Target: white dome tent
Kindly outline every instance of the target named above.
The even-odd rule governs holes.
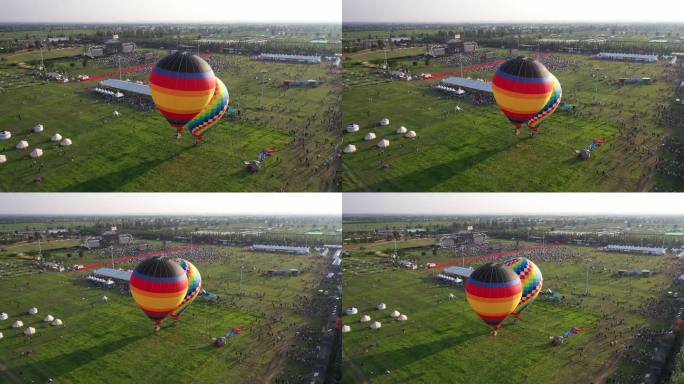
[[[15,147],[18,149],[25,149],[29,147],[29,143],[27,141],[23,140],[21,140]]]
[[[43,150],[39,148],[35,148],[30,154],[31,158],[37,158],[42,156],[43,154]]]
[[[0,164],[5,163],[7,161],[7,157],[4,155],[0,155]]]
[[[342,328],[342,333],[347,333],[351,331],[351,327],[348,325],[343,325]]]
[[[71,146],[72,144],[72,140],[68,138],[64,138],[60,143],[60,146]]]
[[[389,315],[393,318],[397,318],[402,314],[396,310],[395,310]]]
[[[396,130],[396,133],[401,134],[403,134],[407,132],[407,128],[403,126],[402,126]]]
[[[390,143],[389,140],[385,139],[383,139],[376,145],[380,148],[385,148],[389,147]]]
[[[343,150],[344,153],[352,153],[356,152],[357,149],[355,145],[352,144],[348,144]]]
[[[12,137],[11,132],[4,130],[6,131],[0,131],[0,140],[7,140],[11,138]]]
[[[1,340],[4,336],[1,331],[0,333],[0,338]]]
[[[33,335],[37,332],[36,331],[34,327],[28,327],[24,330],[24,334],[28,336]]]
[[[17,320],[12,324],[12,328],[16,328],[15,329],[22,327],[24,325],[22,321],[21,320]]]
[[[349,133],[351,133],[358,132],[360,128],[358,124],[352,123],[346,127],[346,131]]]
[[[118,118],[119,116],[120,118],[120,114],[119,112],[115,110],[113,113],[113,116]],[[123,94],[122,94],[118,92],[116,92],[118,93],[114,95],[118,98],[123,97]],[[122,96],[119,96],[120,95]]]
[[[376,330],[381,328],[381,323],[377,321],[375,321],[370,324],[370,328]]]
[[[371,321],[371,317],[367,315],[363,315],[360,319],[360,322],[367,322]]]
[[[55,326],[59,326],[63,325],[63,323],[61,319],[56,319],[50,323],[52,324],[50,325]]]
[[[376,138],[376,134],[372,132],[368,132],[364,137],[364,140],[367,141],[374,140]]]
[[[30,315],[34,315],[38,313],[38,309],[36,307],[32,307],[28,309],[27,313]]]
[[[380,125],[383,126],[387,126],[391,123],[390,122],[388,118],[382,118],[380,121]]]
[[[107,302],[109,301],[109,298],[107,296],[103,296],[102,299],[102,301]]]
[[[43,321],[46,322],[51,322],[55,319],[54,318],[52,315],[48,314],[48,315],[44,317]]]
[[[35,133],[38,133],[43,132],[44,128],[45,127],[41,124],[37,124],[32,127],[32,131]]]
[[[382,310],[386,309],[386,304],[384,303],[379,303],[376,307],[378,310]]]
[[[8,318],[8,314],[4,312],[3,312],[1,313],[0,314],[0,320],[7,320]]]
[[[62,140],[63,138],[61,134],[57,133],[56,133],[51,137],[51,141],[54,142],[58,142]]]
[[[410,132],[406,133],[405,137],[408,138],[412,139],[413,138],[417,137],[417,135],[415,131],[408,131]]]
[[[408,319],[406,315],[403,314],[401,315],[397,318],[397,320],[402,321],[406,321]]]
[[[345,313],[348,315],[354,315],[358,313],[358,309],[355,307],[350,307],[345,310]]]

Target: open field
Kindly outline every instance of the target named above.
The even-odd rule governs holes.
[[[675,315],[674,299],[666,293],[672,289],[672,278],[680,262],[673,259],[606,253],[587,247],[566,247],[567,252],[574,253],[577,258],[560,262],[555,260],[535,261],[544,273],[544,287],[563,294],[562,303],[539,298],[523,314],[520,320],[506,320],[498,336],[492,338],[488,328],[469,307],[462,287],[448,287],[435,282],[432,276],[440,271],[420,269],[413,271],[394,267],[384,258],[371,256],[361,251],[353,251],[344,260],[344,286],[343,307],[357,306],[359,314],[344,317],[343,322],[351,326],[351,332],[343,335],[343,381],[347,383],[362,382],[384,383],[405,382],[420,383],[449,382],[488,383],[504,381],[514,383],[542,382],[546,383],[601,382],[610,377],[629,382],[643,375],[650,368],[625,358],[626,347],[634,344],[634,350],[652,353],[654,344],[643,339],[635,339],[635,329],[666,329],[671,326]],[[402,253],[403,243],[398,243],[400,254],[421,263],[438,260],[442,261],[455,258],[440,250],[438,255],[421,256],[413,251]],[[650,278],[619,279],[614,276],[616,269],[650,269],[656,273]],[[560,335],[571,327],[582,327],[584,331],[567,339],[560,347],[549,344],[549,336]],[[366,313],[383,324],[380,330],[370,330],[367,323],[359,323],[359,317]],[[406,322],[397,322],[388,316],[395,309],[409,317]],[[589,296],[584,295],[587,263],[591,259]],[[381,312],[374,307],[382,301],[388,306]],[[657,301],[666,308],[660,312],[652,305]],[[682,294],[681,286],[674,289]]]
[[[0,346],[0,382],[44,382],[48,377],[58,382],[129,382],[133,380],[157,383],[176,381],[227,382],[263,382],[285,372],[290,374],[309,373],[301,364],[285,358],[285,352],[303,341],[294,340],[295,329],[304,326],[320,327],[320,320],[304,315],[298,305],[303,297],[312,297],[322,276],[321,259],[316,256],[297,256],[244,252],[236,248],[212,248],[222,255],[218,260],[195,262],[203,277],[203,288],[219,296],[219,303],[209,303],[198,300],[176,325],[167,320],[159,335],[154,335],[152,322],[136,307],[131,297],[116,290],[104,290],[93,287],[82,279],[87,272],[57,272],[27,273],[28,265],[23,260],[3,258],[1,267],[12,276],[0,278],[0,310],[9,313],[10,319],[0,323],[4,338]],[[299,268],[303,273],[297,277],[265,277],[260,273],[269,268]],[[37,334],[29,340],[9,327],[19,317],[26,326],[35,326]],[[223,335],[233,327],[242,327],[242,332],[229,339],[224,348],[214,348],[211,338]],[[52,328],[41,321],[48,313],[63,320],[65,326]],[[40,314],[34,316],[25,315],[26,308],[37,306]],[[101,301],[104,294],[110,298],[108,302]],[[240,268],[243,263],[242,284]]]
[[[678,183],[656,180],[655,165],[660,143],[667,130],[660,118],[660,110],[673,101],[675,87],[671,75],[663,65],[597,61],[581,55],[554,54],[553,59],[567,64],[551,70],[563,85],[563,100],[577,107],[574,112],[558,111],[542,125],[538,136],[530,138],[525,131],[518,137],[511,134],[511,126],[495,105],[475,105],[467,99],[447,98],[430,89],[437,81],[415,81],[392,80],[375,74],[373,70],[355,64],[364,60],[383,61],[378,51],[347,55],[345,59],[345,87],[342,105],[344,124],[355,122],[362,128],[359,132],[345,135],[344,144],[356,144],[357,152],[343,157],[343,191],[647,191],[659,188],[668,190],[680,188]],[[391,63],[390,68],[406,68],[412,73],[458,72],[458,65],[447,66],[433,59],[429,64],[408,57]],[[592,153],[590,161],[577,161],[575,151],[588,146],[594,138],[604,138],[608,142]],[[619,77],[645,77],[657,79],[652,85],[618,87],[615,83]],[[418,137],[412,141],[394,132],[400,125],[416,131]],[[465,73],[474,78],[491,79],[491,70]],[[374,147],[382,137],[390,140],[389,148],[382,150]],[[390,119],[389,127],[380,127],[378,123],[383,116]],[[367,132],[375,132],[377,140],[363,141]],[[593,104],[595,84],[598,88],[598,104]],[[461,112],[454,112],[456,104],[462,108]]]
[[[339,96],[336,74],[330,72],[326,65],[315,66],[256,62],[245,56],[211,55],[211,61],[217,63],[216,74],[226,83],[231,95],[231,106],[241,111],[239,121],[225,116],[206,136],[206,143],[197,146],[187,133],[179,143],[173,139],[174,131],[157,111],[140,109],[127,104],[109,103],[89,92],[96,82],[58,84],[34,80],[29,71],[17,68],[16,62],[35,62],[40,56],[35,52],[7,55],[7,61],[0,64],[0,129],[12,131],[12,139],[0,142],[0,150],[9,160],[0,167],[0,190],[13,191],[321,191],[338,189],[336,147],[339,143],[337,127],[330,126]],[[80,60],[64,59],[50,61],[50,67],[72,74],[106,74],[117,70],[91,61],[84,69]],[[245,169],[242,161],[255,159],[264,147],[277,150],[275,157],[267,158],[260,172],[252,174]],[[320,87],[283,89],[282,80],[318,79],[321,83]],[[48,140],[57,132],[73,141],[72,147],[63,148]],[[265,111],[259,109],[262,70],[268,71],[264,92]],[[42,148],[45,155],[37,160],[29,159],[28,154],[34,147]],[[131,72],[122,76],[135,80],[146,80],[147,72]],[[39,122],[46,127],[43,133],[30,133],[30,128]],[[30,143],[28,151],[13,148],[20,139]],[[122,113],[120,118],[113,117],[114,110]]]

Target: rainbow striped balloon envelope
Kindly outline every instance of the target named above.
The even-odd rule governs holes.
[[[548,102],[542,109],[539,113],[532,117],[528,122],[528,127],[534,131],[536,131],[541,123],[548,117],[553,114],[558,107],[561,103],[562,95],[562,90],[561,85],[557,78],[552,74],[553,86],[553,90]]]
[[[555,78],[542,63],[534,59],[523,57],[519,57],[506,61],[497,68],[492,81],[492,89],[496,103],[504,114],[515,127],[519,128],[525,125],[541,111],[550,99],[553,92]]]
[[[465,286],[466,296],[468,302],[476,314],[491,327],[496,331],[508,315],[510,315],[516,307],[520,300],[522,292],[522,285],[519,277],[513,270],[498,263],[488,263],[473,271],[468,280]]]
[[[202,285],[202,279],[199,271],[191,262],[184,259],[178,259],[177,262],[185,272],[188,280],[188,286],[184,297],[182,301],[179,305],[170,315],[174,321],[179,320],[181,314],[186,311],[191,304],[200,294]]]
[[[200,113],[187,123],[185,128],[192,136],[200,140],[203,140],[203,134],[217,123],[225,113],[228,107],[229,101],[229,93],[227,88],[223,82],[217,77],[216,80],[216,87],[212,98]]]
[[[186,294],[188,286],[188,279],[186,273],[176,261],[162,257],[156,256],[141,261],[132,273],[129,285],[133,297],[136,303],[151,320],[160,325],[162,320],[179,306]]]
[[[202,111],[213,96],[216,85],[215,75],[209,64],[201,58],[188,52],[179,51],[161,59],[151,71],[149,79],[151,96],[157,108],[172,126],[176,128],[179,132],[183,130],[185,125]]]
[[[523,257],[518,257],[505,260],[503,264],[513,270],[520,278],[523,289],[521,299],[512,314],[517,318],[520,317],[521,312],[527,308],[542,290],[543,280],[541,271],[538,266],[528,259]]]

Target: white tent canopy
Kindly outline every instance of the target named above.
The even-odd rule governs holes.
[[[354,315],[358,313],[358,309],[355,307],[350,307],[345,310],[345,313],[348,315]]]
[[[407,316],[403,314],[401,315],[396,319],[400,321],[405,321],[407,320]]]
[[[360,128],[358,124],[352,123],[346,127],[346,131],[349,133],[351,133],[359,131]]]
[[[23,326],[24,325],[22,321],[21,320],[17,320],[12,324],[12,328],[19,328]]]
[[[402,126],[396,130],[396,133],[401,134],[403,134],[407,132],[407,128],[403,126]]]
[[[386,304],[384,303],[380,303],[376,306],[378,310],[382,310],[386,309]]]
[[[35,328],[31,327],[28,327],[24,330],[24,334],[27,335],[32,335],[36,333],[36,332]]]
[[[390,144],[389,140],[385,139],[383,139],[376,145],[380,148],[387,148]]]
[[[4,336],[1,331],[0,333],[0,338],[1,340]]]
[[[118,111],[114,111],[113,114],[113,116],[118,117],[120,117],[120,113]],[[121,97],[123,97],[123,94],[122,93],[118,93],[114,95],[118,98]],[[117,96],[120,95],[122,96]]]
[[[5,155],[0,155],[0,164],[4,163],[8,160],[7,159]]]
[[[390,122],[388,118],[382,118],[380,121],[380,125],[383,126],[387,126],[391,123]]]
[[[19,149],[24,149],[29,147],[29,145],[27,141],[23,140],[18,143],[17,142],[16,148]]]
[[[12,135],[11,134],[9,131],[0,131],[0,140],[5,140],[10,139]]]
[[[356,151],[357,150],[356,146],[352,144],[348,144],[343,150],[344,153],[352,153]]]
[[[107,296],[103,296],[102,299],[102,301],[106,301],[105,302],[109,301],[109,298]]]
[[[41,124],[37,124],[32,127],[32,131],[36,133],[42,132],[44,129],[43,125]]]
[[[44,317],[43,321],[46,322],[51,322],[55,319],[54,318],[52,315],[48,314],[48,315]]]
[[[61,319],[56,319],[50,323],[52,324],[50,325],[55,326],[59,326],[63,325],[63,323]]]
[[[3,312],[1,313],[0,314],[0,320],[7,320],[8,318],[8,314],[4,312]]]
[[[62,146],[68,146],[72,145],[72,140],[68,138],[66,138],[62,140],[60,144]]]
[[[394,310],[390,315],[391,317],[396,318],[400,316],[400,312],[399,312],[396,310]]]
[[[43,154],[43,150],[39,148],[35,148],[31,153],[30,156],[33,158],[41,157]]]
[[[38,309],[36,307],[32,307],[28,309],[27,313],[31,315],[34,315],[38,313]]]
[[[376,134],[372,132],[369,132],[364,136],[364,140],[368,141],[373,140],[376,138]]]
[[[342,333],[347,333],[351,331],[351,327],[348,325],[343,325],[342,328]]]
[[[360,322],[369,322],[371,319],[371,317],[367,315],[363,315],[360,319]]]
[[[56,133],[51,137],[51,141],[54,142],[58,142],[62,140],[63,138],[61,134],[57,133]]]
[[[406,133],[405,137],[408,138],[415,138],[417,135],[415,131],[412,130],[407,133]]]
[[[375,321],[371,323],[370,326],[371,329],[378,329],[382,327],[380,326],[382,326],[380,322],[376,321]]]

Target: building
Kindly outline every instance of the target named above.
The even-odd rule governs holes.
[[[601,52],[598,54],[591,57],[597,59],[606,60],[629,61],[635,62],[654,63],[658,61],[658,55],[641,54],[619,53]]]
[[[467,93],[479,94],[480,95],[492,96],[492,83],[482,80],[478,80],[453,76],[451,76],[444,79],[438,84],[440,88],[435,87],[435,89],[445,92],[442,88],[447,88],[458,92],[459,89],[463,90]]]
[[[629,245],[610,245],[610,244],[600,249],[604,251],[610,252],[631,253],[635,253],[654,256],[660,256],[666,254],[666,248],[654,247],[633,246]]]
[[[461,267],[455,266],[451,266],[443,269],[442,274],[453,278],[468,279],[474,270],[473,268]]]
[[[285,246],[277,245],[257,244],[253,244],[250,248],[250,250],[260,252],[288,253],[294,254],[305,255],[310,252],[310,247]]]
[[[475,42],[465,42],[458,39],[453,39],[448,41],[445,50],[445,55],[450,55],[462,53],[470,53],[475,52],[478,48],[478,44]]]
[[[91,46],[93,47],[89,47],[84,55],[91,58],[95,58],[104,56],[105,52],[105,48],[101,46]]]
[[[133,271],[128,271],[110,268],[97,268],[93,273],[94,276],[101,278],[114,280],[115,281],[128,283],[130,280]]]
[[[257,60],[268,61],[281,62],[303,64],[321,64],[322,61],[321,56],[303,55],[280,54],[274,53],[263,53],[255,57]]]
[[[111,90],[125,92],[139,96],[146,97],[151,97],[149,85],[139,82],[130,81],[115,79],[106,79],[99,83],[100,87]]]
[[[135,43],[129,42],[123,42],[116,37],[108,40],[104,43],[104,54],[109,55],[120,53],[133,53],[136,47]]]
[[[487,235],[483,233],[479,232],[466,231],[462,231],[457,233],[452,234],[444,235],[438,240],[437,245],[442,248],[451,248],[463,246],[468,245],[483,245],[488,243]]]

